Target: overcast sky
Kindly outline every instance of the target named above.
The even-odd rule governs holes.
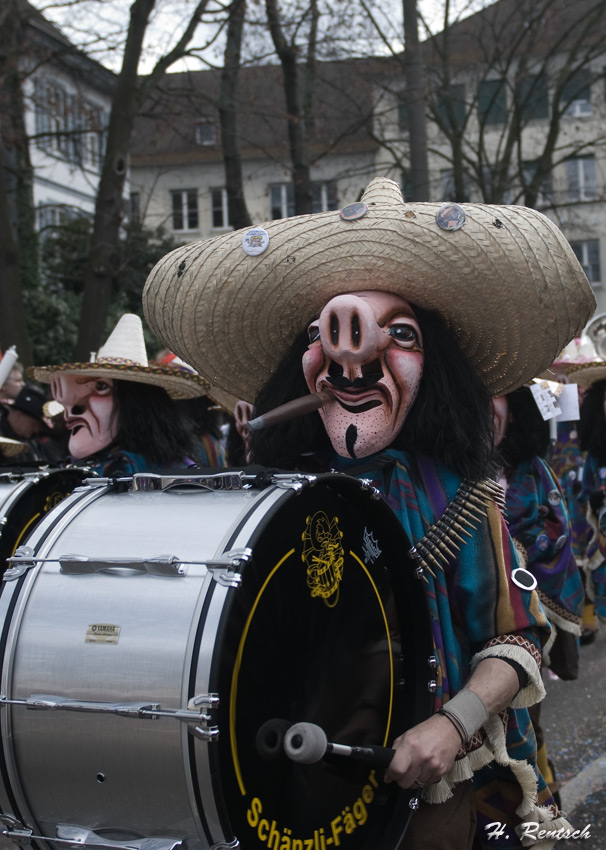
[[[82,47],[101,63],[115,71],[120,69],[122,54],[121,46],[127,29],[130,4],[127,0],[30,0],[49,20],[56,24],[73,43]],[[151,71],[156,57],[167,51],[180,35],[198,0],[157,0],[151,26],[148,30],[140,72],[145,73]],[[401,0],[393,0],[393,7],[384,0],[374,0],[374,5],[379,11],[381,25],[396,50],[401,48]],[[441,30],[444,12],[444,0],[419,0],[419,7],[433,31]],[[456,14],[464,17],[484,5],[489,5],[489,0],[451,0],[451,21]],[[202,53],[209,64],[221,64],[222,45],[219,41]],[[214,31],[214,26],[201,29],[195,45],[201,47]],[[387,49],[378,39],[368,46],[376,53],[383,52]],[[219,9],[217,0],[209,0],[209,10]],[[189,63],[189,67],[205,67],[197,62]],[[183,65],[174,65],[171,70],[183,70]],[[288,9],[289,1],[282,4]],[[422,26],[419,33],[423,37]]]

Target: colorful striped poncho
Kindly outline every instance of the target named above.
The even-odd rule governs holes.
[[[585,511],[579,499],[582,489],[583,471],[585,459],[579,445],[577,422],[557,422],[557,439],[552,453],[550,457],[549,464],[559,481],[564,495],[571,525],[572,539],[572,550],[579,566],[584,566],[587,548],[592,532],[586,518]]]
[[[550,830],[569,825],[557,810],[545,782],[536,768],[536,742],[526,707],[542,699],[545,693],[540,674],[541,646],[549,637],[550,627],[536,593],[520,589],[511,579],[512,570],[519,565],[515,548],[498,508],[491,502],[465,542],[458,541],[459,551],[434,576],[426,572],[426,587],[435,651],[439,664],[436,677],[435,711],[462,688],[476,665],[485,657],[508,657],[520,664],[529,678],[506,712],[490,719],[459,754],[451,771],[437,783],[424,789],[426,801],[438,803],[448,798],[456,782],[472,778],[478,794],[485,787],[491,810],[503,821],[549,823]],[[461,478],[428,458],[390,449],[364,460],[363,471],[359,462],[338,457],[333,459],[334,469],[368,479],[379,490],[400,520],[411,543],[416,546],[440,518],[459,490]],[[494,770],[484,779],[480,769],[495,761],[506,782],[517,789],[512,805],[494,784]],[[490,839],[486,847],[521,847],[515,833],[510,838],[514,843]],[[541,843],[540,848],[552,847],[552,843]]]
[[[606,466],[599,463],[595,456],[590,453],[586,459],[583,478],[583,487],[579,500],[586,511],[592,530],[592,536],[587,548],[587,560],[588,594],[593,600],[596,614],[601,624],[606,623],[606,535],[599,525],[598,518],[591,509],[589,499],[592,493],[603,492],[606,497]]]

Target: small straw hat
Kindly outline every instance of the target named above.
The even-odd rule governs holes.
[[[10,458],[21,454],[30,450],[27,443],[2,436],[0,436],[0,455],[6,458]]]
[[[554,381],[564,383],[578,383],[569,376],[580,366],[601,362],[596,353],[594,344],[579,337],[575,337],[562,351],[548,369],[539,376],[542,380]]]
[[[516,389],[548,367],[569,340],[579,333],[595,308],[594,294],[567,240],[550,220],[531,208],[472,204],[404,203],[398,183],[378,177],[369,184],[361,202],[340,210],[279,220],[175,249],[160,261],[148,277],[143,296],[146,319],[161,340],[209,380],[211,397],[232,410],[237,398],[251,402],[288,349],[289,345],[331,298],[341,293],[382,289],[399,295],[414,305],[437,311],[453,332],[460,347],[494,396]]]
[[[578,384],[583,387],[588,388],[598,381],[606,379],[606,361],[600,359],[596,359],[591,362],[576,364],[569,369],[567,374],[568,382]]]
[[[147,356],[142,323],[140,317],[134,314],[124,314],[119,320],[106,342],[98,351],[95,359],[87,363],[70,363],[38,367],[31,367],[27,370],[28,376],[41,383],[50,383],[52,374],[63,372],[139,382],[161,387],[174,399],[194,398],[205,394],[209,386],[208,382],[185,364],[164,365],[158,364],[150,365]]]

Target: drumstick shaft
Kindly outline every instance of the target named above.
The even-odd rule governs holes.
[[[259,430],[280,423],[288,421],[292,419],[314,411],[334,401],[334,396],[327,388],[317,393],[313,393],[288,402],[268,412],[248,421],[247,423],[249,430]]]

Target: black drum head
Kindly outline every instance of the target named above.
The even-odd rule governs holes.
[[[252,563],[244,568],[242,586],[235,592],[225,617],[221,656],[214,674],[221,701],[218,712],[219,740],[212,748],[225,800],[225,832],[236,836],[244,850],[286,846],[322,850],[333,846],[354,850],[394,847],[410,809],[396,785],[384,783],[382,770],[344,757],[329,756],[312,765],[289,761],[281,746],[281,736],[290,725],[301,721],[320,725],[330,741],[353,745],[390,746],[396,736],[429,714],[431,702],[426,686],[431,645],[423,588],[406,553],[409,545],[397,519],[382,501],[374,499],[357,480],[342,476],[327,476],[297,495],[291,494],[264,518],[254,535]]]

